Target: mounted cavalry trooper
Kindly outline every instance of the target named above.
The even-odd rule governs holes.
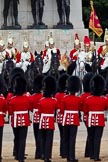
[[[101,60],[101,64],[100,62],[101,65],[101,69],[106,69],[104,68],[108,67],[108,35],[105,35],[105,44],[100,46],[98,49],[98,54]]]
[[[91,67],[92,63],[93,53],[91,49],[91,42],[89,37],[87,36],[85,36],[84,39],[84,49],[80,51],[78,55],[78,59],[84,63],[85,63],[85,71],[90,72],[92,71]]]
[[[15,63],[16,61],[16,55],[19,54],[19,51],[15,48],[13,44],[14,42],[13,43],[13,38],[9,37],[11,38],[8,38],[8,42],[7,46],[5,50],[6,50],[6,59],[13,59],[14,61]]]
[[[84,50],[86,58],[86,63],[90,65],[91,67],[91,65],[92,61],[91,63],[93,55],[91,49],[91,41],[89,37],[87,36],[85,36],[84,39]]]
[[[3,65],[4,62],[6,57],[5,44],[3,40],[1,38],[0,40],[0,75],[2,73],[2,69]]]
[[[43,71],[42,72],[43,74],[48,72],[50,68],[51,62],[51,54],[49,46],[49,42],[47,41],[46,43],[47,49],[45,49],[45,50],[42,57],[43,59]]]
[[[42,55],[43,63],[44,63],[43,68],[43,73],[46,73],[49,69],[50,65],[51,55],[49,53],[49,41],[46,41],[45,44],[45,48]]]
[[[81,49],[81,45],[78,34],[76,32],[75,36],[74,45],[74,50],[73,48],[70,52],[69,58],[70,57],[71,62],[72,62],[76,61],[78,57],[78,53],[79,53]]]
[[[43,52],[42,56],[43,60],[44,58],[47,54],[47,52],[49,48],[49,41],[46,41],[45,44],[45,48]]]
[[[69,56],[70,62],[70,64],[67,69],[68,74],[72,75],[76,68],[77,68],[77,64],[78,56],[81,50],[81,45],[78,34],[76,32],[75,37],[74,43],[74,47],[70,52]],[[82,56],[81,57],[82,59]]]
[[[55,47],[55,43],[52,37],[50,37],[47,43],[48,43],[49,47],[47,50],[46,54],[44,54],[43,59],[44,64],[43,69],[43,73],[47,73],[50,69],[52,54],[53,53],[57,53],[58,55],[59,61],[61,58],[60,50],[59,49]]]
[[[27,69],[28,65],[32,64],[30,63],[34,61],[34,55],[30,52],[29,47],[28,41],[24,41],[23,44],[23,51],[19,54],[16,55],[16,66],[17,66],[21,67],[24,71],[24,73]]]

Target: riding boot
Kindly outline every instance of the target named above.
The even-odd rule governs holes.
[[[7,17],[4,17],[4,23],[1,28],[5,29],[7,26]]]
[[[36,26],[37,24],[36,15],[33,15],[33,19],[34,21],[33,26]]]
[[[64,24],[63,21],[63,17],[61,13],[59,13],[59,23],[58,21],[57,25],[63,25]]]
[[[42,22],[43,12],[43,8],[42,6],[39,10],[39,23],[37,24],[42,25],[46,25]]]
[[[68,6],[65,7],[66,19],[66,25],[71,25],[73,24],[69,21],[70,11],[70,7]]]
[[[14,17],[15,21],[15,26],[17,26],[21,28],[21,26],[18,22],[18,16],[16,16]]]
[[[58,25],[64,25],[63,18],[62,3],[62,1],[57,0],[58,11],[59,21],[57,24]]]
[[[60,21],[56,24],[59,25],[63,25],[64,24],[62,18],[60,18]]]

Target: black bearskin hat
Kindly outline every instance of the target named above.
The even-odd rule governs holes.
[[[11,71],[10,76],[10,83],[12,79],[17,76],[22,76],[23,78],[25,74],[22,68],[18,67],[16,67]]]
[[[59,79],[58,82],[58,88],[59,92],[64,92],[66,90],[67,86],[67,82],[69,75],[65,73],[66,74],[62,74]]]
[[[50,75],[49,75],[45,77],[43,81],[43,96],[46,97],[51,97],[53,94],[54,96],[54,94],[56,91],[56,81],[54,77]]]
[[[83,91],[86,92],[90,92],[90,81],[94,74],[92,72],[88,72],[88,73],[84,75],[83,79],[82,83],[83,81]]]
[[[42,89],[42,83],[44,76],[43,75],[39,75],[34,79],[33,88],[33,93],[39,93]]]
[[[81,82],[78,76],[70,76],[68,80],[68,89],[70,93],[75,93],[80,91],[81,87]]]
[[[12,92],[13,92],[13,83],[15,79],[15,78],[19,76],[20,77],[25,77],[25,73],[24,73],[23,69],[22,69],[19,67],[15,67],[10,74],[10,79],[9,77],[10,83],[9,91]]]
[[[8,91],[8,90],[4,82],[3,76],[0,74],[0,94],[3,94],[4,97],[7,97]]]
[[[17,76],[19,77],[16,77],[14,81],[13,86],[14,95],[21,95],[27,91],[27,83],[25,78],[23,77]]]
[[[106,79],[106,80],[105,93],[108,94],[108,75]]]
[[[105,79],[100,75],[98,74],[96,75],[91,79],[90,84],[90,90],[92,95],[98,96],[103,95],[103,94],[105,91]]]

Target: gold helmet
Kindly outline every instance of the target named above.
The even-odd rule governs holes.
[[[106,27],[104,37],[104,42],[107,41],[108,41],[108,29]]]
[[[0,46],[4,46],[5,44],[3,40],[4,39],[0,39]]]
[[[79,37],[77,32],[75,35],[75,39],[74,44],[77,45],[80,43]]]
[[[29,44],[26,37],[24,39],[23,46],[24,48],[28,48],[29,46]]]

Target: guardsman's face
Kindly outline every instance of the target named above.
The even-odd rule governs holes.
[[[74,48],[78,50],[79,48],[80,50],[80,44],[74,44]]]
[[[29,48],[30,47],[23,47],[23,50],[24,52],[28,52]]]
[[[48,50],[49,46],[46,46],[45,44],[45,49]]]
[[[84,48],[87,53],[90,49],[90,45],[85,45]]]
[[[1,46],[0,44],[0,52],[4,51],[4,46]]]
[[[106,45],[108,46],[108,40],[105,40]]]
[[[54,48],[54,42],[53,44],[49,44],[50,49]]]
[[[10,50],[13,46],[13,43],[8,43],[8,47]]]

